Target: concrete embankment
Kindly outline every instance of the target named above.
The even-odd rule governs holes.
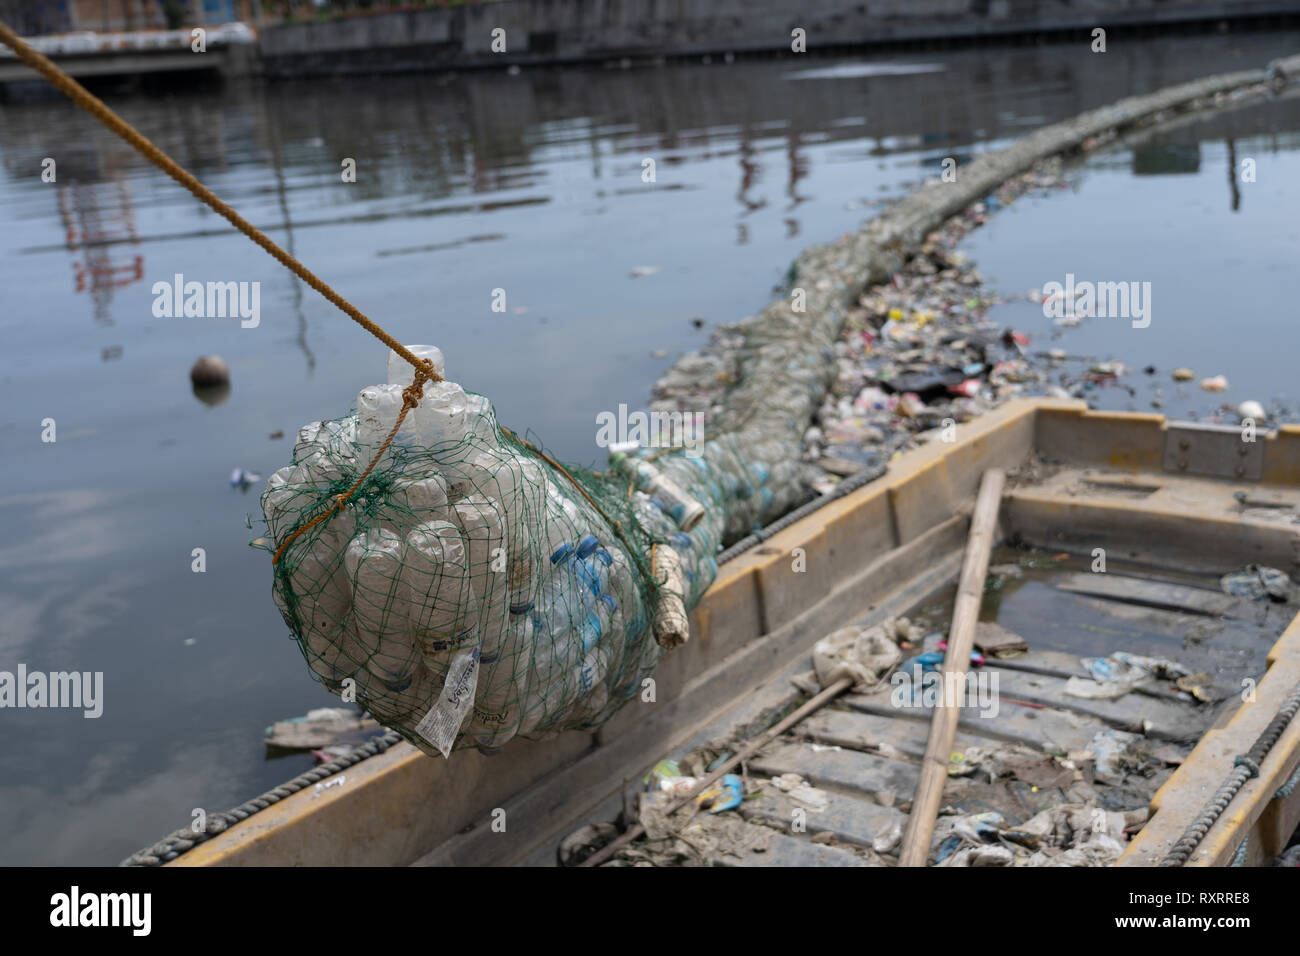
[[[1292,0],[1097,0],[1083,5],[1063,0],[887,0],[865,4],[857,0],[824,0],[796,5],[784,0],[685,0],[667,5],[650,0],[501,0],[446,8],[390,11],[333,20],[272,26],[261,31],[262,62],[268,75],[279,77],[466,68],[572,62],[790,51],[800,29],[809,52],[854,47],[1078,32],[1086,42],[1096,26],[1116,31],[1231,21],[1242,25],[1300,14]]]

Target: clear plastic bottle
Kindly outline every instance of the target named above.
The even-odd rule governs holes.
[[[461,386],[453,382],[442,381],[426,384],[423,399],[408,415],[412,423],[417,447],[432,452],[438,461],[449,456],[453,458],[462,450],[468,430],[467,397]]]
[[[496,657],[506,636],[508,609],[508,593],[506,547],[506,531],[501,514],[495,502],[480,495],[473,495],[455,503],[450,510],[452,519],[462,533],[468,549],[468,574],[480,602],[478,622],[482,644],[480,650],[482,657],[492,659]]]
[[[392,430],[403,405],[402,388],[396,385],[374,385],[362,389],[357,398],[358,433],[356,445],[358,457],[368,463],[372,460]],[[397,450],[403,447],[413,447],[416,443],[412,418],[409,414],[386,452],[385,458],[391,461]]]
[[[415,369],[409,362],[395,351],[390,349],[388,353],[386,365],[387,384],[398,385],[404,388],[410,385],[413,380]],[[441,350],[435,346],[427,345],[405,345],[406,349],[422,360],[427,359],[432,360],[435,372],[441,377],[445,376],[445,362]]]
[[[594,647],[584,655],[578,666],[576,673],[577,683],[577,706],[571,718],[579,722],[589,721],[604,709],[608,701],[608,688],[605,681],[608,670],[608,655],[601,647]]]
[[[638,489],[663,502],[664,509],[683,530],[690,530],[704,517],[705,509],[689,495],[674,481],[649,462],[618,452],[610,455],[611,466],[631,477]]]
[[[567,626],[561,630],[553,629],[549,618],[543,613],[539,604],[539,611],[532,615],[532,639],[533,652],[528,692],[524,700],[524,715],[520,729],[521,733],[548,731],[572,709],[578,695],[577,668],[581,655],[575,651],[580,647]]]
[[[440,475],[430,475],[425,477],[394,477],[388,496],[380,513],[381,519],[399,528],[404,532],[408,532],[421,523],[447,517],[448,513],[446,481]]]
[[[403,564],[400,571],[401,585],[399,599],[406,612],[408,630],[418,651],[436,679],[444,678],[451,661],[457,653],[479,644],[478,622],[479,603],[466,566],[466,549],[459,529],[450,522],[435,520],[422,524],[408,534]]]
[[[507,636],[499,656],[480,658],[482,670],[469,733],[481,750],[493,751],[502,746],[519,732],[522,721],[524,699],[527,692],[532,662],[534,635],[534,618],[531,610],[511,614],[507,629]]]
[[[344,565],[352,584],[353,614],[357,627],[357,639],[368,654],[365,668],[391,690],[400,692],[409,686],[413,669],[419,657],[407,631],[407,613],[400,595],[400,577],[403,565],[403,541],[395,532],[381,526],[358,533],[348,545],[344,557]]]

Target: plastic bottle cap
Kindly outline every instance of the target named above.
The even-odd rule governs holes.
[[[574,546],[570,543],[565,543],[554,551],[550,557],[551,564],[559,564],[570,556],[574,550]]]
[[[609,608],[612,615],[618,608],[618,603],[616,597],[612,594],[606,592],[600,596],[600,600],[604,602]]]
[[[587,535],[580,540],[577,545],[577,554],[579,558],[585,558],[589,556],[600,547],[600,542],[592,535]]]

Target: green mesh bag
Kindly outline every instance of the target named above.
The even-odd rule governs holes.
[[[413,369],[390,352],[389,383],[362,390],[355,415],[302,427],[290,465],[271,475],[261,501],[275,551],[274,598],[316,678],[430,754],[471,746],[493,753],[512,737],[543,738],[567,729],[597,727],[639,692],[666,650],[686,637],[686,616],[716,576],[727,499],[736,497],[739,485],[700,458],[635,452],[606,474],[560,465],[498,425],[490,401],[446,380],[429,382],[388,445]],[[441,354],[430,346],[409,346],[416,354],[443,373]]]

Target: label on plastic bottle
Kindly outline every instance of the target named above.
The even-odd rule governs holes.
[[[479,648],[474,647],[457,655],[451,662],[443,689],[436,704],[414,728],[418,734],[447,757],[463,722],[473,705],[476,691],[479,669]]]

